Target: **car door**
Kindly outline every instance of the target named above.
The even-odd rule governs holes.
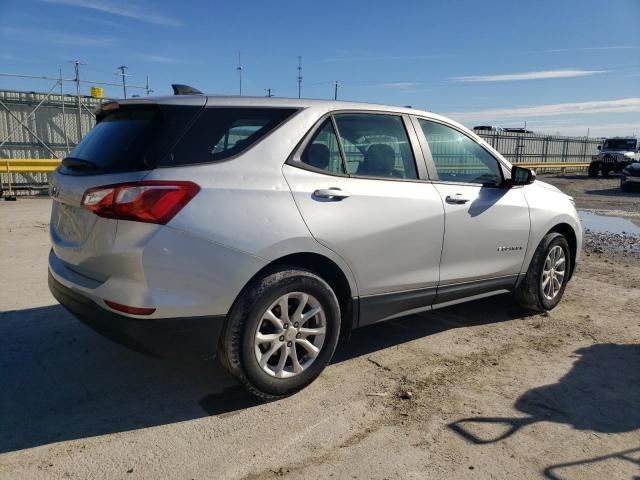
[[[428,308],[435,297],[439,274],[439,265],[444,227],[442,200],[435,187],[424,179],[426,171],[415,133],[407,116],[375,113],[340,113],[321,121],[304,144],[282,168],[297,205],[310,231],[318,242],[337,253],[348,263],[355,277],[360,297],[360,325],[387,319],[406,311]]]
[[[451,301],[455,299],[512,287],[522,267],[530,230],[529,208],[521,187],[505,187],[504,177],[508,172],[498,159],[473,138],[454,126],[421,117],[414,119],[424,149],[428,152],[425,156],[434,184],[442,199],[445,211],[445,231],[440,270],[440,280],[437,303]]]

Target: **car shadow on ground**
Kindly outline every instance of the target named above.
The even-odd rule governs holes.
[[[81,324],[61,307],[56,305],[0,313],[0,336],[3,340],[3,347],[0,351],[0,453],[8,452],[63,441],[173,423],[213,415],[228,416],[259,405],[259,401],[245,392],[216,361],[186,361],[158,359],[142,355],[110,342]],[[497,302],[490,299],[427,314],[423,314],[374,325],[355,331],[347,343],[341,343],[332,363],[339,363],[389,347],[454,328],[503,321],[523,316],[507,295],[504,302]]]
[[[526,392],[515,401],[514,408],[526,416],[512,417],[487,417],[481,416],[460,419],[448,425],[452,430],[469,442],[475,444],[486,444],[500,441],[533,424],[544,421],[566,424],[577,430],[611,434],[631,432],[640,429],[640,350],[640,344],[597,344],[576,350],[575,354],[578,358],[569,372],[555,383],[534,388]],[[632,461],[630,450],[599,458],[590,459],[548,467],[545,471],[547,478],[556,479],[560,469],[576,468],[581,465],[613,459]]]

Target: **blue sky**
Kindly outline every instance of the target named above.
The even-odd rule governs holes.
[[[239,50],[242,56],[245,94],[263,96],[270,87],[277,96],[297,96],[297,55],[303,56],[303,97],[331,98],[334,80],[340,81],[339,98],[411,106],[448,115],[468,125],[526,126],[538,131],[576,135],[612,135],[640,134],[640,0],[582,0],[519,2],[511,1],[313,1],[232,2],[218,1],[118,0],[0,0],[0,72],[55,76],[61,67],[65,77],[73,77],[72,59],[81,59],[83,79],[118,82],[116,66],[128,65],[128,83],[141,85],[148,74],[156,94],[170,94],[170,83],[188,83],[208,93],[234,94],[238,93],[237,59]],[[0,78],[0,88],[41,91],[50,89],[52,82]],[[120,97],[122,89],[109,87],[106,94]]]

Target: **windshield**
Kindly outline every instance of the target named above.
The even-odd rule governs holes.
[[[611,139],[605,141],[603,148],[605,150],[630,151],[632,151],[636,149],[637,140],[633,139]]]

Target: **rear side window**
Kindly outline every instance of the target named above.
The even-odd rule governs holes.
[[[327,120],[323,125],[316,133],[302,155],[301,160],[304,163],[315,168],[327,171],[328,172],[338,174],[344,174],[344,170],[337,138],[331,120]]]
[[[185,135],[180,140],[170,153],[161,160],[159,166],[168,166],[189,165],[223,160],[238,154],[250,147],[295,113],[296,109],[276,108],[226,108],[212,107],[205,109]]]

